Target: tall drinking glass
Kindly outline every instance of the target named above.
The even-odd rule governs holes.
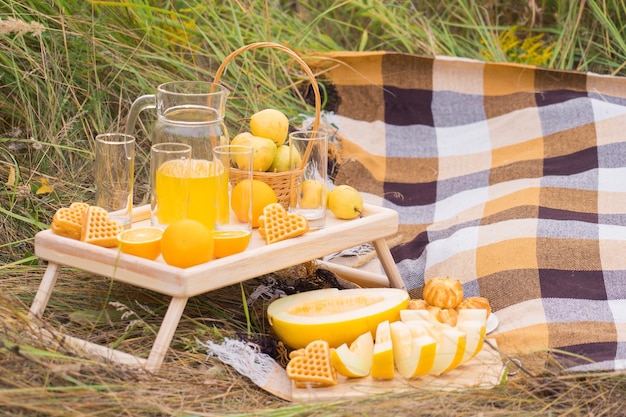
[[[151,149],[151,193],[150,197],[151,211],[151,222],[153,226],[164,228],[173,223],[187,218],[189,205],[189,181],[191,174],[191,146],[186,144],[165,142],[153,145]]]
[[[215,229],[213,233],[214,241],[214,257],[219,258],[244,251],[247,247],[250,241],[252,226],[252,183],[253,147],[238,145],[225,145],[214,148],[215,159],[218,172],[218,184],[216,197],[217,207]]]
[[[290,188],[290,198],[289,211],[303,215],[309,222],[310,229],[319,229],[325,226],[327,182],[328,158],[328,133],[321,131],[306,130],[289,133],[289,138],[291,171],[297,172],[301,170],[301,175],[295,175]]]
[[[105,209],[110,213],[109,217],[121,223],[124,228],[130,228],[132,221],[134,170],[135,136],[119,133],[97,134],[95,144],[95,162],[94,166],[95,188],[95,204]]]

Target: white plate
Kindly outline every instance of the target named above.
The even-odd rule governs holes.
[[[486,333],[489,334],[495,330],[498,326],[499,325],[499,321],[495,314],[491,313],[488,318],[487,320],[486,327]]]

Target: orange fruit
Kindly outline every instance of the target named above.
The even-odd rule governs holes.
[[[204,263],[212,259],[213,255],[213,239],[212,234],[206,226],[199,222],[191,219],[187,219],[175,222],[167,226],[163,233],[161,240],[161,251],[163,258],[167,264],[181,268],[185,268]]]
[[[161,252],[161,240],[163,232],[160,228],[154,227],[143,227],[139,228],[131,228],[120,233],[117,237],[119,245],[121,251],[125,253],[141,257],[147,259],[153,260],[157,258]]]
[[[277,196],[273,189],[263,181],[255,179],[252,180],[252,219],[249,218],[250,190],[249,180],[245,179],[234,186],[231,193],[231,206],[233,211],[239,220],[243,222],[251,222],[253,229],[259,226],[258,217],[263,214],[263,210],[266,205],[277,202]]]
[[[213,231],[214,257],[216,258],[220,258],[245,251],[249,243],[251,235],[251,231],[241,230],[222,230],[218,231]]]

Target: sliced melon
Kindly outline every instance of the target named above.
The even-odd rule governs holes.
[[[374,342],[371,332],[366,332],[360,336],[349,346],[345,343],[341,345],[337,348],[332,350],[331,355],[331,361],[338,373],[349,378],[355,378],[364,377],[370,374],[372,366],[374,351]]]
[[[421,321],[433,321],[431,314],[427,310],[421,309],[406,309],[400,311],[400,320],[404,322],[416,320]]]
[[[277,337],[287,345],[295,349],[304,347],[314,340],[326,340],[331,347],[336,348],[344,343],[350,343],[366,332],[375,333],[378,324],[386,320],[395,322],[399,317],[399,312],[407,307],[409,299],[408,293],[404,290],[392,288],[365,288],[341,290],[334,288],[330,288],[299,293],[275,300],[268,306],[267,313],[268,319]]]
[[[429,322],[427,321],[414,320],[405,322],[415,338],[426,334],[435,339],[437,343],[437,350],[434,363],[428,374],[431,375],[439,375],[449,371],[459,366],[464,357],[467,337],[465,333],[446,324]]]
[[[483,347],[486,334],[486,326],[488,314],[487,310],[481,309],[462,309],[459,312],[456,328],[466,333],[467,337],[465,353],[461,363],[464,363],[476,356],[481,351]]]
[[[465,363],[477,355],[482,350],[486,333],[486,325],[485,321],[471,321],[467,320],[457,324],[456,328],[466,334],[466,341],[465,352],[461,364]]]
[[[391,336],[390,324],[388,320],[379,323],[376,330],[372,368],[370,374],[372,378],[383,379],[393,379],[395,374],[394,363],[393,346]]]
[[[434,363],[436,355],[437,343],[435,339],[427,335],[413,337],[411,330],[407,324],[401,321],[390,323],[391,336],[393,345],[393,354],[395,365],[399,373],[406,378],[412,378],[427,375]]]

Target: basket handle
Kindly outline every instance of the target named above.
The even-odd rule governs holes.
[[[306,63],[300,56],[290,49],[280,44],[272,42],[255,42],[241,47],[230,53],[224,60],[218,68],[215,74],[214,82],[218,83],[228,64],[237,56],[246,51],[266,47],[280,50],[288,54],[300,64],[302,68],[309,78],[314,91],[315,99],[315,113],[313,125],[313,130],[318,130],[320,125],[321,105],[321,98],[318,84],[312,71]],[[302,159],[302,167],[304,167],[305,163],[308,159],[311,151],[310,146],[308,146]]]

